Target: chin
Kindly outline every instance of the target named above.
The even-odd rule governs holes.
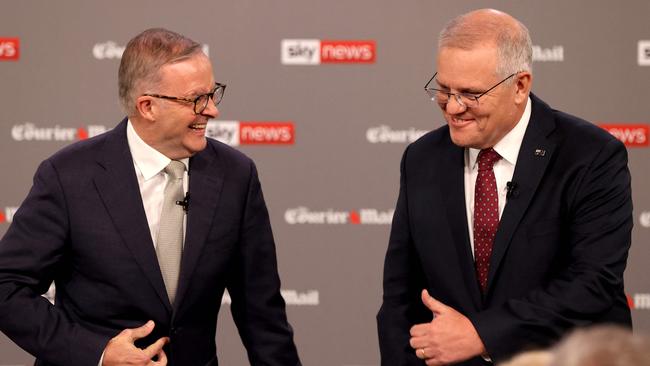
[[[192,156],[193,155],[205,149],[207,145],[207,140],[204,138],[202,142],[199,144],[194,144],[190,147],[188,149]]]
[[[452,132],[450,134],[452,142],[456,145],[463,148],[472,147],[472,144],[470,140],[465,136],[459,136],[460,134]]]

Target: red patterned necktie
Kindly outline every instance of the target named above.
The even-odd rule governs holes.
[[[499,223],[498,200],[498,195],[493,166],[501,157],[493,148],[480,150],[478,157],[478,174],[475,187],[473,235],[474,233],[474,250],[476,274],[483,293],[486,293],[490,259],[494,240]]]

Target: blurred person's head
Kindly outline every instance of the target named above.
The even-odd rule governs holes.
[[[530,351],[521,353],[515,356],[509,360],[503,363],[499,363],[498,366],[549,366],[551,361],[552,355],[550,351],[539,350],[535,351]]]
[[[633,366],[650,365],[650,337],[634,334],[629,329],[611,325],[605,325],[575,330],[562,340],[553,351],[554,356],[550,366]]]

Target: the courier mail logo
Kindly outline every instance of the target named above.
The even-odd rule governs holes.
[[[650,66],[650,40],[640,40],[638,43],[638,62],[639,66]]]
[[[8,38],[0,37],[0,61],[17,61],[20,56],[20,42],[19,38]]]
[[[9,207],[5,207],[4,210],[0,210],[0,223],[10,223],[13,221],[13,217],[16,212],[18,209],[18,207],[11,206]]]
[[[285,65],[309,65],[332,64],[371,64],[375,63],[376,57],[376,43],[372,40],[329,40],[307,39],[284,39],[281,43],[281,62]]]

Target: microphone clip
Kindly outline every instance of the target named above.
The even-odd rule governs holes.
[[[187,213],[189,210],[190,199],[190,195],[188,191],[183,199],[184,200],[179,200],[175,202],[176,204],[177,205],[182,206],[183,210]]]
[[[512,181],[508,181],[506,184],[507,188],[506,197],[508,199],[515,197],[518,195],[518,187],[517,183]]]

